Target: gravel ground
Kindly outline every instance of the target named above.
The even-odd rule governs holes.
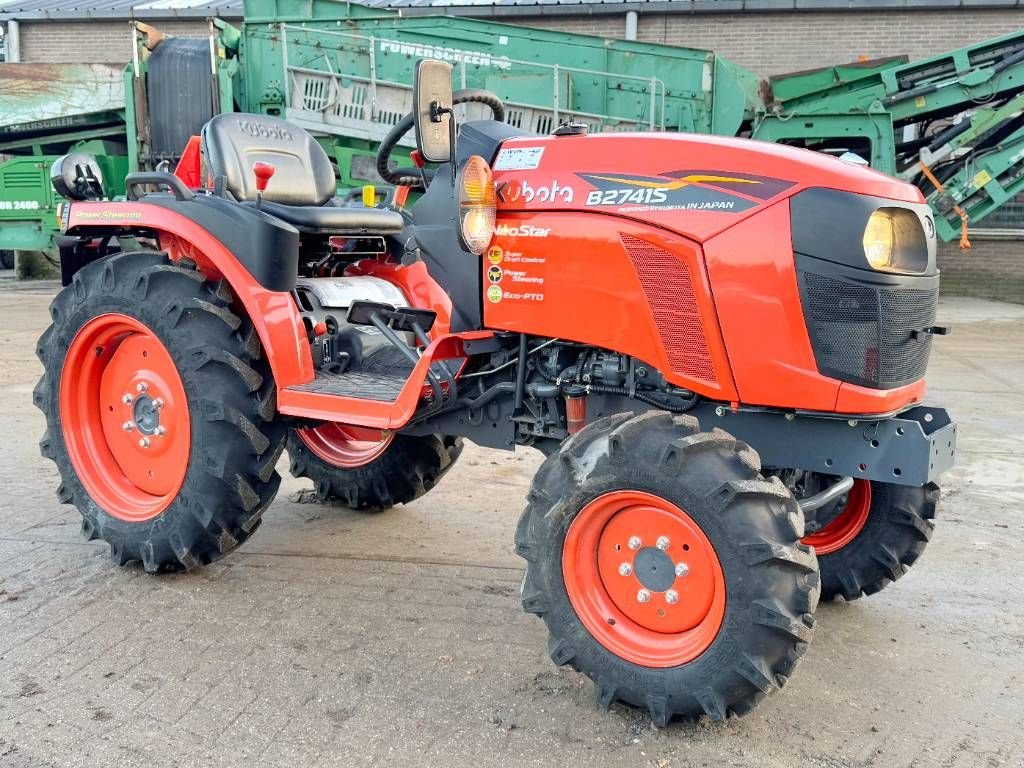
[[[609,713],[596,709],[591,682],[548,661],[544,626],[518,607],[521,564],[512,551],[512,532],[539,456],[527,451],[512,455],[471,447],[439,487],[414,504],[374,516],[304,502],[304,483],[288,478],[257,536],[222,562],[192,574],[156,578],[109,563],[106,545],[81,540],[78,513],[55,500],[56,472],[36,449],[43,422],[29,398],[41,370],[33,353],[54,285],[1,282],[0,383],[7,394],[0,405],[0,565],[0,765],[23,766],[429,766],[629,765],[634,766],[752,766],[976,768],[1024,765],[1024,578],[1021,563],[1024,492],[1024,307],[952,298],[941,303],[940,320],[954,325],[954,335],[937,340],[930,379],[932,400],[947,405],[962,424],[960,465],[947,476],[936,536],[920,563],[901,581],[871,599],[821,606],[816,639],[791,683],[747,718],[653,729],[647,716],[616,705]]]

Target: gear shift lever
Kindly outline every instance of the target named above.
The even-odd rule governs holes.
[[[262,162],[255,162],[252,167],[252,171],[256,179],[257,196],[256,203],[256,209],[259,210],[262,204],[263,196],[269,182],[276,170],[273,164]]]

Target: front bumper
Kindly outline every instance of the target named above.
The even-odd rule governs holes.
[[[693,411],[705,431],[717,427],[750,444],[759,454],[764,467],[801,469],[840,476],[848,476],[886,483],[919,487],[935,480],[955,463],[957,426],[943,408],[917,406],[889,417],[854,418],[750,409],[731,410],[719,405],[703,404]]]

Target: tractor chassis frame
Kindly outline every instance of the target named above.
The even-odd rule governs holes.
[[[830,475],[851,477],[899,485],[922,487],[954,465],[957,429],[945,409],[919,405],[895,414],[851,416],[742,407],[736,408],[704,399],[687,411],[707,432],[717,427],[750,444],[758,453],[764,467],[801,469]],[[461,409],[445,412],[401,430],[410,434],[446,433],[462,436],[482,446],[512,450],[517,445],[532,445],[547,454],[555,450],[565,436],[564,429],[551,430],[550,437],[524,436],[524,426],[533,419],[529,412],[516,411],[511,387],[478,410]],[[616,413],[648,411],[653,407],[639,401],[616,395],[591,395],[588,399],[588,421]],[[524,404],[525,411],[536,408],[544,401],[527,399]]]

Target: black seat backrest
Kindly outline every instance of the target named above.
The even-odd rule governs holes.
[[[255,176],[252,171],[253,162],[263,162],[273,164],[276,170],[267,187],[264,199],[286,205],[322,206],[336,194],[336,178],[332,164],[320,144],[305,130],[280,119],[265,115],[241,113],[228,113],[215,116],[202,129],[202,155],[206,170],[204,178],[224,176],[226,189],[239,201],[255,201],[257,194]]]

